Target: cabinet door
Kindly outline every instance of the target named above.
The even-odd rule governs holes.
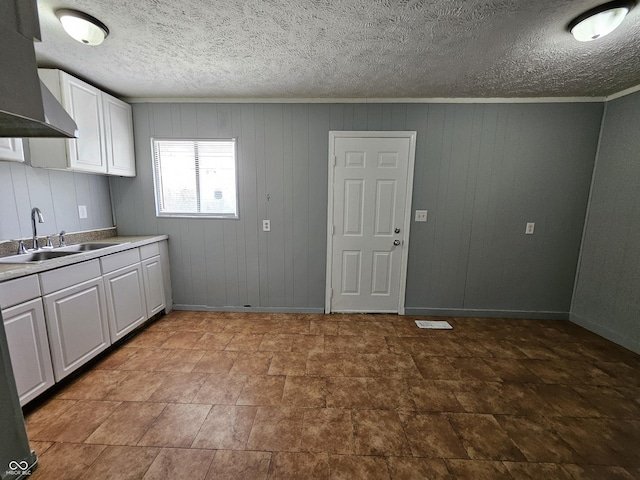
[[[110,334],[112,343],[128,333],[147,319],[147,315],[142,274],[142,269],[140,263],[109,273],[103,276],[105,286]]]
[[[44,314],[41,298],[38,298],[2,311],[11,360],[21,406],[23,405],[43,392],[54,384],[54,379]]]
[[[165,308],[165,303],[163,279],[162,267],[160,259],[160,255],[141,261],[143,271],[147,313],[148,319]]]
[[[103,92],[102,94],[105,128],[105,137],[107,161],[107,171],[110,175],[131,176],[135,176],[135,163],[132,116],[132,110],[130,105]]]
[[[78,127],[78,138],[68,140],[69,167],[74,170],[99,173],[107,173],[106,156],[104,145],[104,131],[102,103],[100,90],[61,71],[62,95],[62,104],[75,121]]]
[[[104,350],[110,345],[104,288],[102,276],[44,296],[45,311],[54,371],[56,381],[59,381]]]
[[[0,160],[24,162],[24,156],[22,139],[16,138],[0,138]]]

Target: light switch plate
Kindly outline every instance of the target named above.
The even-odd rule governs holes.
[[[530,222],[526,224],[525,234],[534,234],[535,224],[536,223]]]
[[[427,221],[427,217],[428,211],[426,210],[416,210],[415,213],[415,222],[425,222]]]
[[[263,220],[262,223],[262,228],[264,232],[269,232],[270,230],[270,220]]]
[[[87,212],[87,207],[84,205],[80,205],[78,206],[79,218],[81,219],[85,219],[88,217]]]

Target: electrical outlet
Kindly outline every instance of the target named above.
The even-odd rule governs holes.
[[[84,205],[79,205],[78,207],[79,217],[80,219],[84,219],[88,218],[87,211],[87,207]]]
[[[415,222],[425,222],[427,221],[427,217],[428,211],[426,210],[416,210],[415,213]]]
[[[270,227],[270,220],[263,220],[262,224],[262,228],[264,232],[270,232],[271,228]]]
[[[535,224],[536,223],[530,222],[526,224],[525,234],[530,235],[534,234]]]

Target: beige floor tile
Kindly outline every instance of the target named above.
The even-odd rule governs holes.
[[[149,427],[162,412],[167,405],[163,403],[135,402],[122,402],[111,414],[85,441],[84,443],[110,445],[136,445]]]
[[[518,449],[509,436],[492,415],[480,414],[448,414],[448,418],[454,430],[462,442],[470,458],[482,460],[499,460],[522,461],[526,460],[522,452]]]
[[[220,375],[212,374],[206,380],[192,401],[192,403],[217,404],[235,404],[242,390],[247,378],[246,376],[230,375]]]
[[[286,376],[263,375],[261,376],[248,376],[240,394],[236,402],[237,405],[269,405],[274,406],[281,405]]]
[[[95,429],[99,427],[102,423],[120,404],[120,402],[110,401],[102,401],[80,400],[55,418],[35,434],[30,434],[30,439],[40,441],[70,442],[79,443],[83,442]]]
[[[137,480],[143,477],[158,454],[160,449],[156,448],[151,448],[127,446],[108,446],[98,457],[92,465],[87,469],[85,478],[95,480]]]
[[[179,479],[188,477],[189,480],[204,480],[212,462],[216,452],[212,450],[183,449],[163,448],[159,453],[145,474],[142,480],[158,480]]]
[[[408,457],[389,457],[387,460],[391,480],[407,480],[418,479],[441,480],[452,480],[446,465],[442,459],[435,459]]]
[[[238,358],[239,352],[216,351],[207,351],[196,364],[193,369],[194,372],[203,372],[215,374],[228,374],[237,358]]]
[[[266,480],[268,475],[269,467],[271,460],[271,452],[249,451],[239,451],[219,450],[216,453],[208,474],[205,480]]]
[[[110,391],[106,398],[107,400],[122,401],[147,401],[160,386],[168,376],[168,373],[151,371],[132,371],[116,387]]]
[[[445,462],[453,478],[457,480],[514,480],[502,462],[495,461],[473,460],[446,459]]]
[[[104,445],[91,445],[72,443],[55,443],[45,452],[39,456],[39,463],[37,468],[29,478],[31,480],[79,480],[87,478],[86,471],[90,466],[107,447]]]
[[[303,410],[289,407],[259,407],[257,413],[248,441],[247,448],[252,450],[279,451],[287,451],[294,452],[299,451],[303,420]]]
[[[282,400],[283,405],[309,408],[314,407],[318,408],[325,407],[326,403],[326,382],[325,378],[319,377],[295,376],[287,376],[285,382]]]
[[[204,333],[200,331],[178,331],[171,335],[164,343],[160,344],[160,348],[175,349],[188,349],[195,348],[199,340],[203,337]]]
[[[209,405],[191,404],[168,404],[160,415],[145,433],[137,445],[146,446],[181,447],[186,448],[190,447],[207,416],[211,406]]]
[[[226,450],[244,450],[246,446],[255,418],[257,411],[257,407],[251,406],[213,405],[207,417],[201,427],[193,443],[193,448],[204,448]]]
[[[269,479],[290,480],[306,479],[313,480],[329,480],[329,468],[328,455],[326,454],[276,452],[273,454],[269,474]]]
[[[393,411],[381,410],[358,410],[351,413],[354,427],[354,437],[356,454],[365,455],[407,456],[411,454],[411,450],[399,418],[397,413]]]
[[[445,415],[434,413],[401,412],[400,415],[412,454],[417,457],[442,458],[467,458],[466,450]]]
[[[192,371],[197,363],[201,360],[205,353],[205,350],[187,349],[173,349],[163,359],[158,365],[156,369],[158,371],[175,372],[183,372],[187,373]]]
[[[366,456],[351,456],[329,455],[330,480],[351,480],[356,479],[379,480],[390,480],[389,471],[384,457]]]
[[[279,352],[274,352],[268,372],[269,375],[294,375],[298,376],[305,375],[307,362],[307,353]]]
[[[63,389],[58,393],[57,397],[63,399],[90,400],[103,400],[131,373],[127,371],[107,370],[93,370],[84,374]]]
[[[200,390],[209,376],[207,373],[201,372],[181,373],[183,372],[169,372],[166,376],[162,383],[148,399],[149,402],[187,403],[191,403],[195,396]]]
[[[231,340],[230,340],[224,350],[231,351],[258,351],[264,335],[263,334],[249,333],[235,333]]]
[[[233,375],[267,375],[271,362],[273,352],[269,351],[261,351],[257,352],[240,352],[229,373]]]
[[[273,352],[278,351],[286,352],[287,351],[291,351],[292,346],[295,336],[291,334],[265,334],[259,347],[259,351],[269,351]]]
[[[304,417],[300,450],[307,452],[316,452],[320,453],[325,452],[335,454],[342,454],[346,455],[355,453],[355,448],[353,430],[353,424],[351,418],[351,411],[342,409],[329,409],[325,408],[319,409],[312,408],[304,410]]]
[[[561,465],[552,463],[525,463],[503,462],[514,480],[534,480],[543,479],[566,480],[574,480],[573,476]]]
[[[195,345],[196,349],[208,350],[209,351],[220,351],[224,350],[232,338],[233,338],[234,334],[230,332],[218,333],[213,333],[207,332],[201,337]]]

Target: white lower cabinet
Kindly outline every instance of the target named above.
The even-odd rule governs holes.
[[[7,309],[2,312],[9,350],[18,392],[20,403],[22,406],[55,384],[49,347],[44,313],[40,297]]]
[[[41,292],[38,275],[31,275],[4,282],[0,286],[0,306],[7,338],[10,356],[16,382],[20,402],[21,406],[34,398],[54,384],[54,378],[48,341],[46,324],[41,297]]]
[[[99,260],[95,260],[54,270],[40,274],[41,284],[44,294],[44,304],[55,378],[58,382],[111,345],[108,327],[104,286],[102,276],[95,276],[96,269],[100,274]],[[57,285],[64,288],[47,294],[45,294]]]
[[[165,309],[164,281],[161,258],[158,243],[154,243],[140,247],[140,251],[145,290],[147,310],[147,315],[149,318]]]
[[[121,338],[141,324],[147,319],[147,315],[142,268],[139,259],[138,248],[110,255],[101,259],[106,295],[111,341],[114,342]],[[122,264],[127,266],[119,268]]]

